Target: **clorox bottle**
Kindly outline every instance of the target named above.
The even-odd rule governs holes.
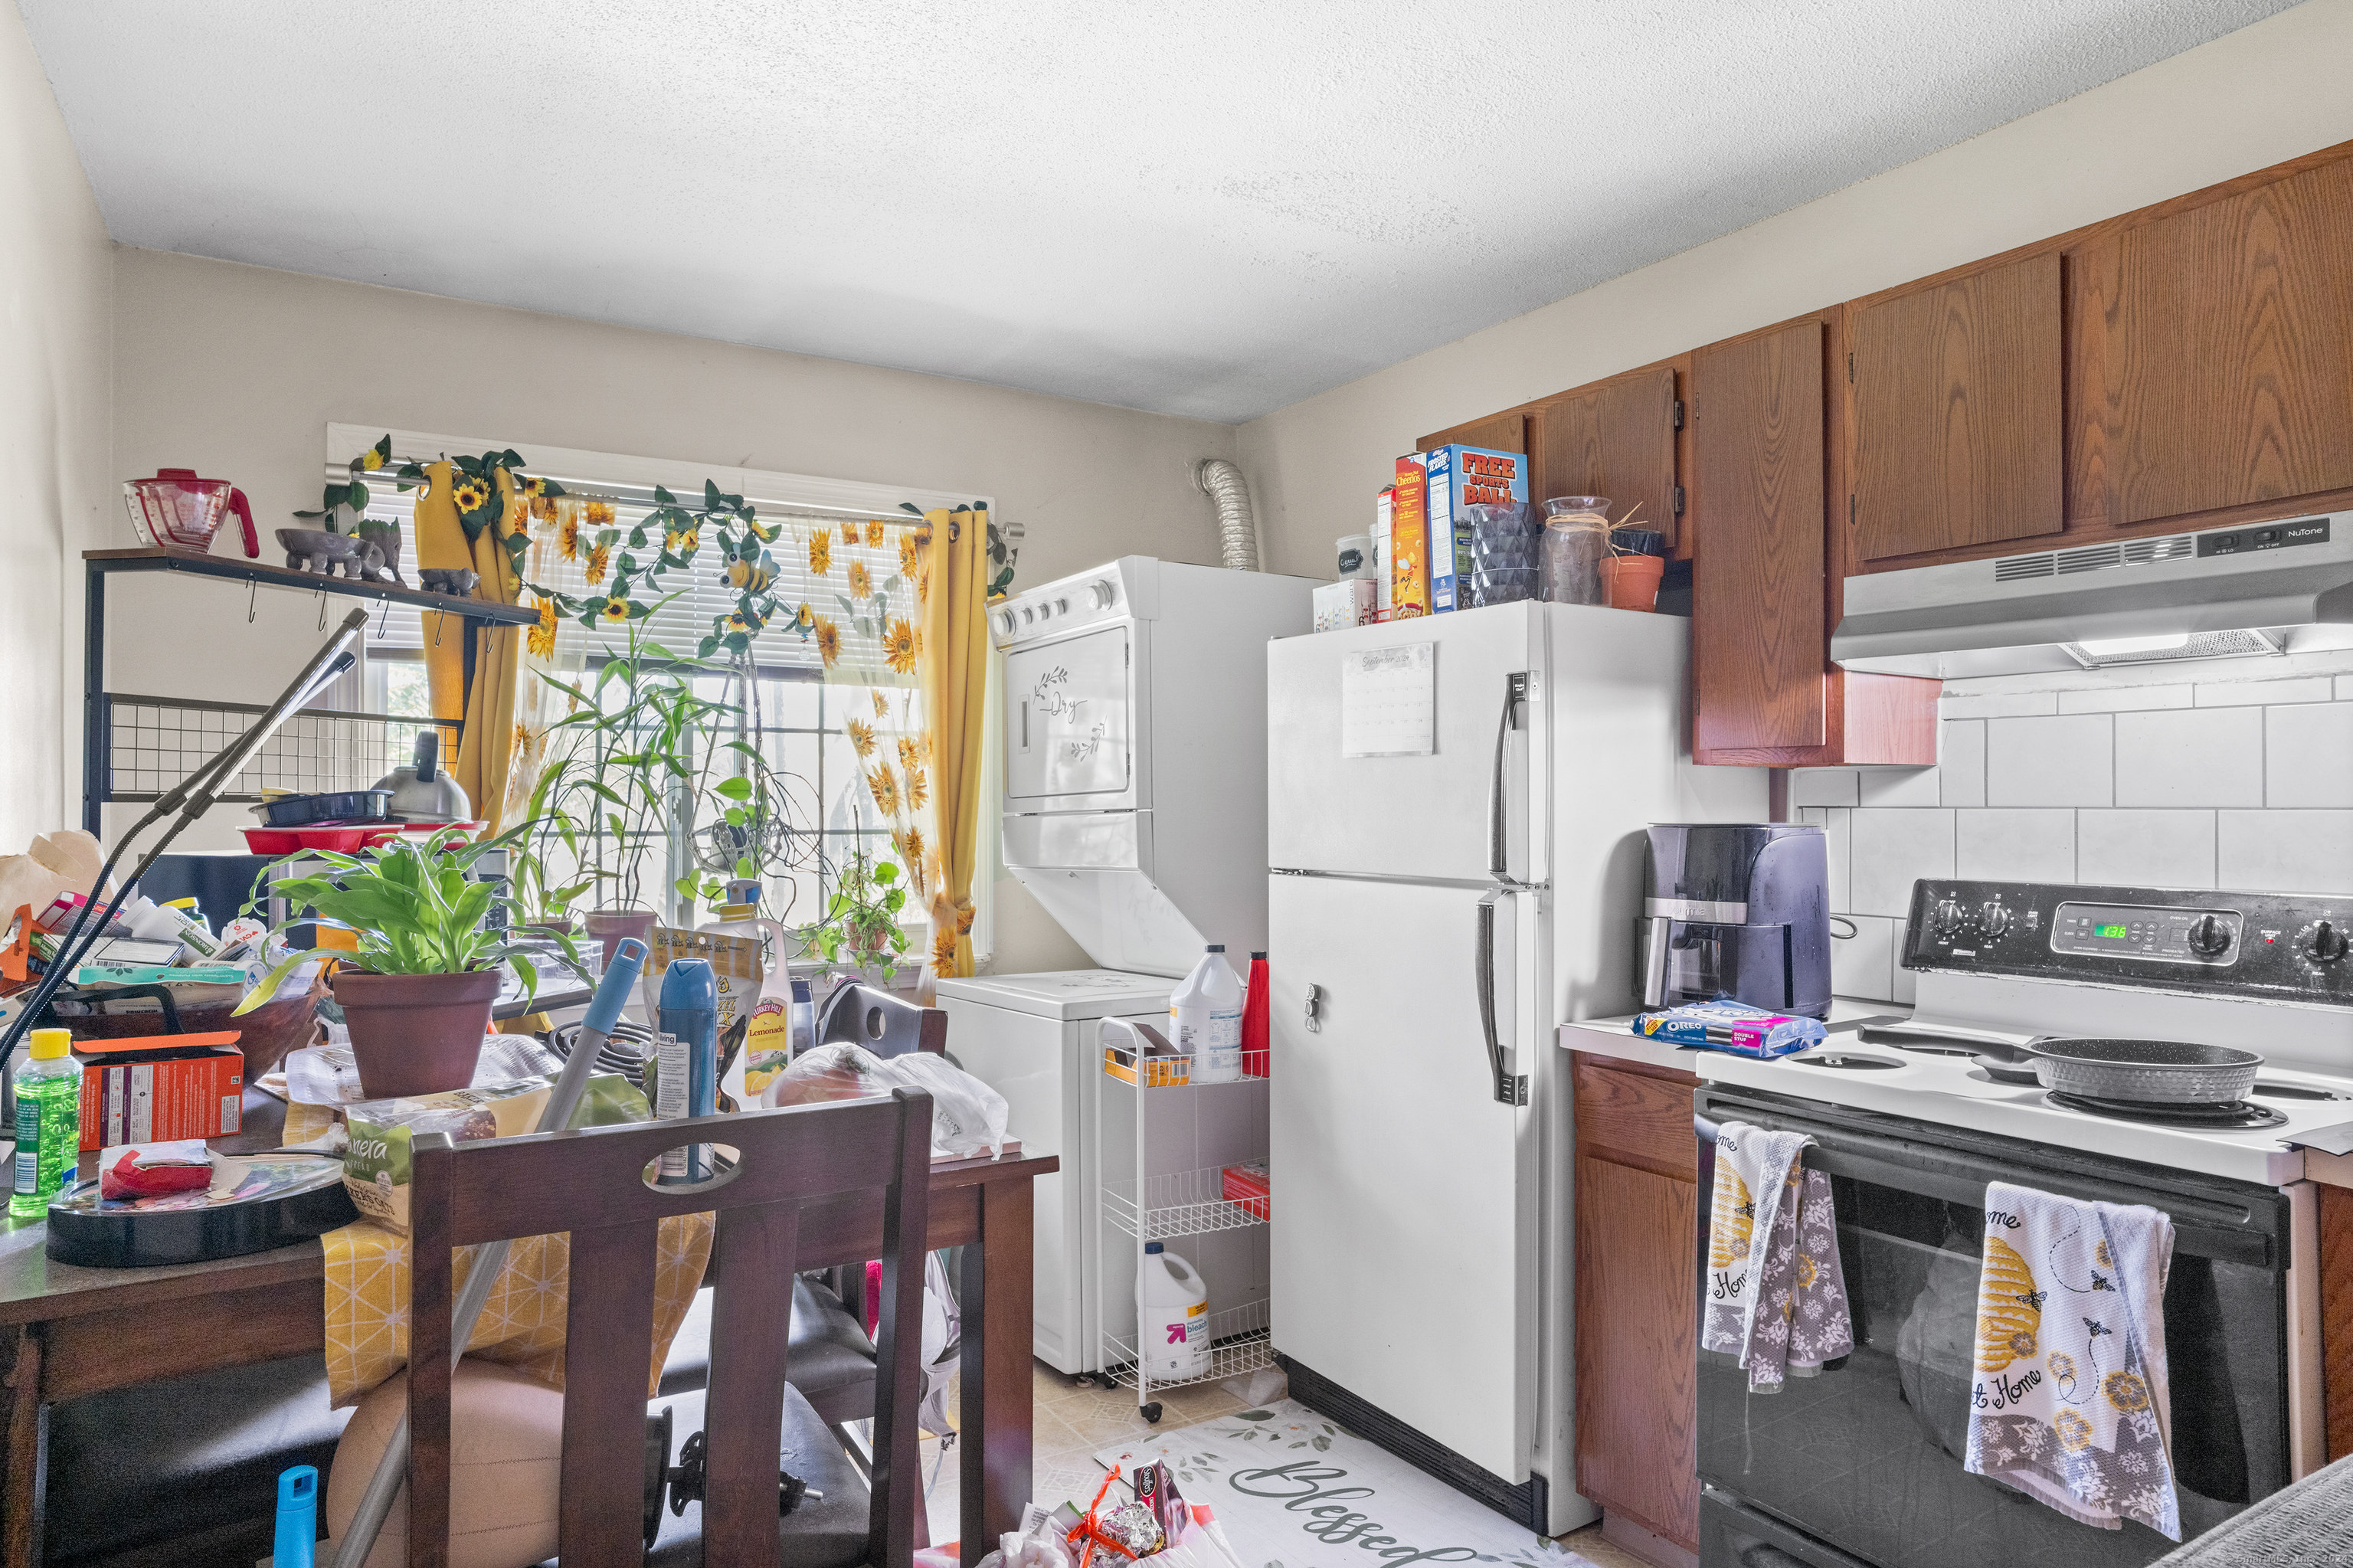
[[[1208,1326],[1208,1290],[1205,1279],[1184,1258],[1166,1252],[1161,1242],[1145,1243],[1137,1291],[1141,1361],[1152,1381],[1176,1381],[1203,1375],[1208,1369],[1210,1348]]]
[[[1170,1004],[1170,1041],[1190,1059],[1189,1083],[1196,1084],[1232,1082],[1241,1077],[1241,1023],[1244,998],[1243,987],[1226,959],[1222,944],[1209,946],[1193,971],[1172,994]]]

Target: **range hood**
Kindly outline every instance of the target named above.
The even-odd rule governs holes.
[[[2353,647],[2353,511],[1852,577],[1845,580],[1845,613],[1831,641],[1831,659],[1852,671],[1949,678],[2065,671],[2224,657],[2275,657],[2291,652]]]

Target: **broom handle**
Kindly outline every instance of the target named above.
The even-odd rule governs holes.
[[[607,1043],[648,953],[645,945],[633,938],[621,942],[597,985],[584,1022],[535,1130],[543,1133],[566,1128],[583,1096],[596,1058]],[[408,1471],[409,1425],[405,1412],[395,1429],[338,1550],[333,1568],[361,1568],[371,1552]],[[510,1243],[501,1239],[471,1248],[471,1266],[452,1311],[452,1362],[461,1357],[496,1278],[505,1266]]]

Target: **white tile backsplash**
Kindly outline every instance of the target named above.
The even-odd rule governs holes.
[[[2277,706],[2265,710],[2265,805],[2275,809],[2353,808],[2353,702]]]
[[[2072,809],[1967,809],[1956,812],[1955,876],[1968,879],[2060,882],[2076,881],[2076,811]]]
[[[2189,707],[2194,705],[2194,688],[2188,684],[2168,685],[2123,685],[2080,691],[2063,691],[2058,694],[2058,711],[2063,714],[2124,711]]]
[[[1850,814],[1850,910],[1842,912],[1903,917],[1908,914],[1913,883],[1923,877],[1950,878],[1954,874],[1954,811],[1947,809],[1857,809]]]
[[[1834,982],[1841,994],[1909,1003],[1915,978],[1897,962],[1915,880],[1953,876],[2164,886],[2348,892],[2353,882],[2353,653],[2291,656],[2266,680],[2243,664],[2012,677],[1948,683],[1940,708],[1939,766],[1934,768],[1803,769],[1794,775],[1791,799],[1800,819],[1822,825],[1829,843],[1833,911],[1856,922],[1858,937],[1832,942]]]
[[[2084,883],[2208,889],[2216,885],[2215,813],[2206,810],[2116,810],[2077,812],[2077,881]]]
[[[1985,802],[1989,807],[2104,807],[2114,803],[2116,771],[2114,760],[2116,716],[2105,714],[2004,717],[1987,720],[1987,781]]]
[[[2264,705],[2330,702],[2332,695],[2332,680],[2327,675],[2319,675],[2284,680],[2202,683],[2196,686],[2196,705],[2200,707]]]
[[[1882,768],[1860,769],[1860,806],[1869,807],[1936,806],[1942,803],[1938,768]]]
[[[1943,805],[1950,807],[1973,807],[1985,805],[1985,726],[1982,720],[1947,720],[1941,725],[1939,776]]]
[[[2224,810],[2217,813],[2217,860],[2221,886],[2268,891],[2343,893],[2353,885],[2353,810]]]
[[[1853,927],[1854,936],[1841,938],[1838,934],[1842,927],[1833,922],[1831,949],[1833,991],[1839,995],[1892,1001],[1894,959],[1905,921],[1868,916],[1851,916],[1842,917]]]
[[[1985,718],[2019,715],[2053,715],[2058,712],[2058,694],[2052,692],[2003,693],[1981,691],[1968,695],[1947,695],[1940,700],[1940,715],[1946,718]]]
[[[2211,708],[2174,711],[2118,714],[2116,718],[2115,804],[2121,807],[2256,807],[2263,804],[2263,710],[2260,708]]]
[[[1857,769],[1800,768],[1791,771],[1789,802],[1792,807],[1818,807],[1852,806],[1858,803]]]

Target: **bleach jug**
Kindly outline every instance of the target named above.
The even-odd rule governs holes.
[[[1184,1258],[1166,1252],[1161,1242],[1145,1243],[1137,1291],[1141,1363],[1153,1382],[1176,1381],[1202,1376],[1209,1370],[1210,1348],[1208,1326],[1208,1291],[1205,1280]]]
[[[1223,945],[1210,945],[1196,968],[1170,997],[1170,1041],[1190,1059],[1189,1082],[1196,1085],[1235,1081],[1241,1076],[1241,1025],[1244,989],[1225,959]]]

